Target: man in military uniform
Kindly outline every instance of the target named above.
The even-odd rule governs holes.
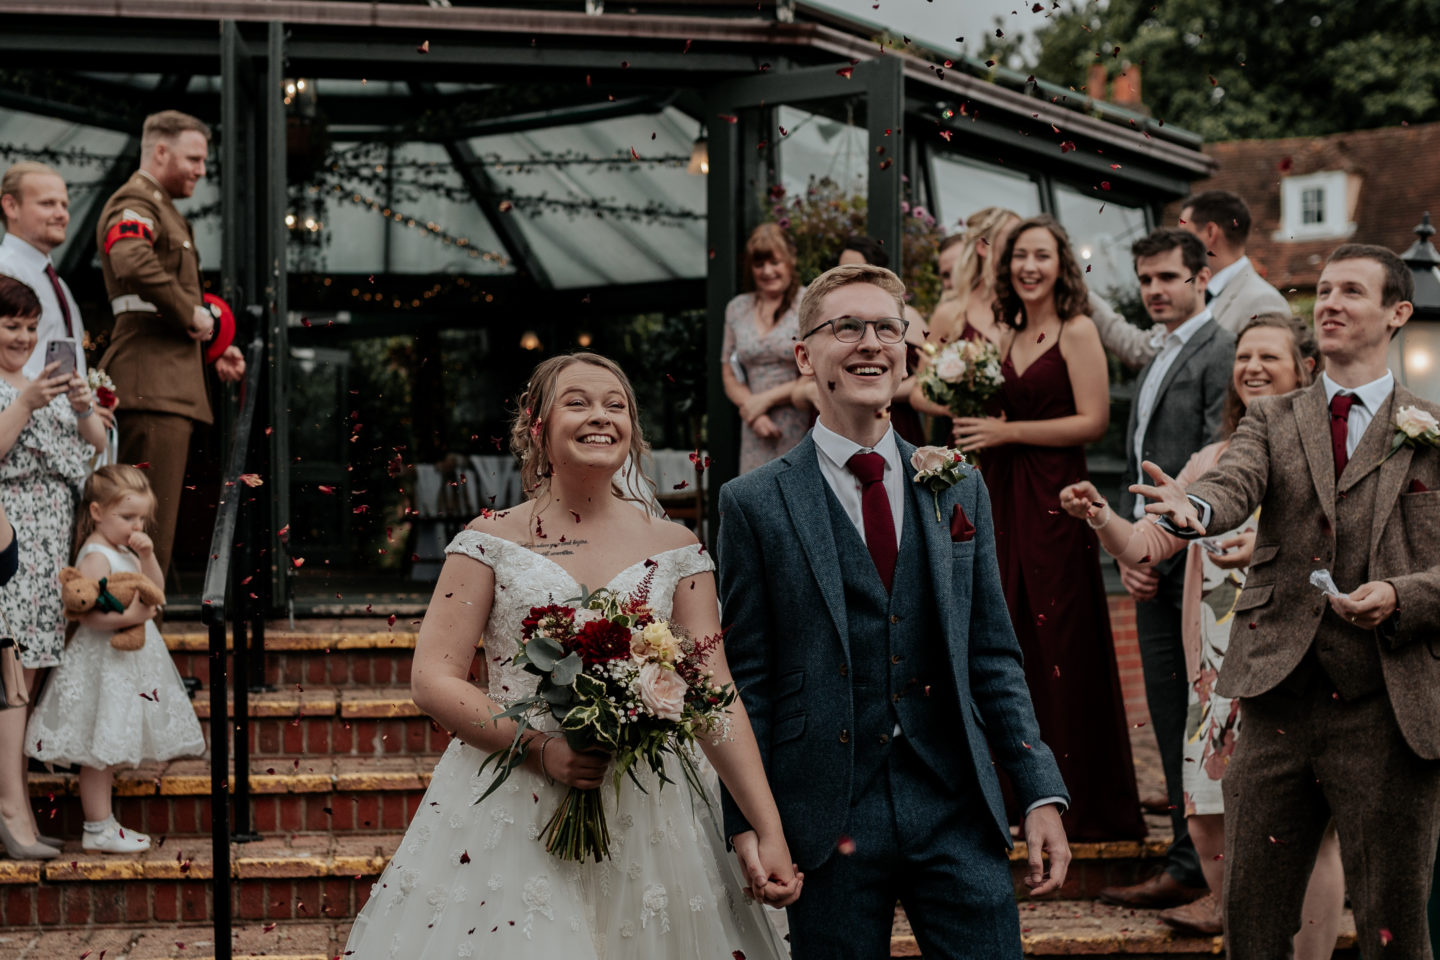
[[[106,203],[96,231],[102,269],[115,320],[112,342],[99,364],[115,382],[118,404],[119,462],[145,464],[156,499],[155,555],[163,571],[168,569],[193,424],[213,423],[206,389],[202,344],[213,336],[214,317],[204,302],[193,232],[172,201],[190,197],[206,169],[210,131],[202,121],[174,110],[148,116],[142,130],[141,167]],[[221,380],[234,381],[244,376],[245,362],[238,348],[230,345],[214,364]]]

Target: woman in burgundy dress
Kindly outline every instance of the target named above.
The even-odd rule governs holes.
[[[996,265],[996,319],[1001,328],[1004,381],[996,417],[956,419],[958,442],[967,450],[983,451],[983,475],[992,497],[998,560],[1012,621],[1024,655],[1027,678],[1043,737],[1053,749],[1074,801],[1064,820],[1071,841],[1138,839],[1146,834],[1138,796],[1095,533],[1071,522],[1059,506],[1058,490],[1088,477],[1083,445],[1104,435],[1109,415],[1107,363],[1098,332],[1087,311],[1087,289],[1064,230],[1053,218],[1042,216],[1021,222],[1008,236]],[[1024,812],[1011,810],[1012,823]]]

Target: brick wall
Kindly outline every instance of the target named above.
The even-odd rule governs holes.
[[[1113,639],[1128,722],[1132,725],[1149,721],[1148,709],[1145,698],[1144,682],[1137,637],[1134,602],[1127,594],[1108,596],[1109,612]]]

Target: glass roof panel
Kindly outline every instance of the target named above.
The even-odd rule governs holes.
[[[993,206],[1008,208],[1025,218],[1042,212],[1039,185],[1027,174],[953,154],[932,151],[932,179],[938,218],[947,231],[952,233],[962,228],[963,221],[979,210]]]
[[[1142,208],[1123,205],[1110,200],[1087,195],[1064,184],[1055,184],[1056,215],[1069,234],[1075,253],[1086,272],[1086,284],[1105,297],[1112,291],[1138,292],[1139,288],[1130,252],[1130,245],[1147,232],[1146,214]]]
[[[788,106],[781,106],[778,111],[778,124],[787,132],[779,137],[781,181],[789,197],[803,196],[811,178],[827,178],[863,196],[867,191],[866,158],[868,135],[863,127],[836,121],[824,116]]]

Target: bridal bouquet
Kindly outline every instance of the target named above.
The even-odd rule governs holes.
[[[940,347],[928,342],[923,347],[929,361],[920,375],[921,389],[926,397],[949,408],[953,415],[959,417],[984,415],[987,402],[1000,390],[1004,382],[999,351],[995,345],[983,340],[959,340]]]
[[[707,657],[721,644],[719,635],[693,640],[679,626],[655,618],[647,604],[654,567],[628,597],[602,588],[563,603],[532,608],[524,623],[515,662],[540,678],[535,695],[516,702],[496,717],[517,720],[516,736],[510,746],[489,755],[480,770],[494,764],[498,774],[477,803],[496,790],[525,758],[529,744],[524,736],[539,716],[552,715],[573,750],[603,750],[613,755],[616,793],[626,775],[644,792],[634,768],[643,760],[663,784],[671,782],[664,769],[666,755],[675,755],[693,792],[706,796],[692,750],[703,736],[728,736],[728,708],[737,698],[732,685],[716,686],[705,668]],[[570,861],[609,858],[609,835],[599,791],[571,788],[547,823],[544,840],[548,852]]]

